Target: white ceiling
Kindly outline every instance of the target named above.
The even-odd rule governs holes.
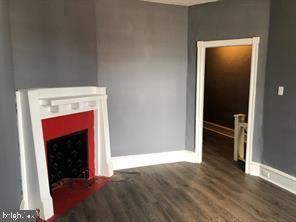
[[[186,6],[190,6],[194,5],[207,3],[212,2],[221,1],[219,0],[142,0],[140,1],[145,1],[159,3],[168,4],[181,5]]]

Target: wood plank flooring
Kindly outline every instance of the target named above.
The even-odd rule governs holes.
[[[263,221],[269,222],[282,221],[296,222],[296,196],[261,179],[245,175],[232,161],[232,141],[209,133],[205,133],[204,156],[204,163],[200,165],[185,163],[170,164],[133,169],[116,172],[112,182],[77,206],[57,221],[62,222],[126,222],[133,221],[137,222],[164,221],[184,222],[223,221],[246,221],[250,222]]]

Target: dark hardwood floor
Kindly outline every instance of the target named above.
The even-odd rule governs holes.
[[[57,221],[62,222],[82,222],[86,221],[93,222],[101,221],[106,222],[118,222],[133,221],[137,222],[156,221],[172,221],[176,222],[207,221],[247,221],[251,222],[262,221],[274,222],[279,221],[296,221],[296,196],[261,179],[246,175],[232,160],[232,141],[228,139],[209,133],[205,132],[204,151],[204,163],[200,165],[185,163],[170,164],[133,169],[116,172],[112,182],[77,206]]]

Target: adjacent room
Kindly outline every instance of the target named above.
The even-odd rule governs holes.
[[[249,97],[252,51],[252,46],[226,46],[222,47],[206,48],[205,67],[204,100],[204,112],[203,129],[204,145],[205,151],[214,151],[216,155],[223,156],[227,159],[236,161],[238,167],[245,171],[245,163],[247,136],[247,124],[249,104]]]
[[[296,221],[296,151],[294,138],[296,134],[296,104],[293,98],[296,64],[295,26],[296,16],[296,0],[0,0],[0,152],[0,174],[2,178],[0,188],[0,221],[97,222],[206,221]]]

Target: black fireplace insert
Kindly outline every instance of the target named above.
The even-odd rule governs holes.
[[[81,178],[86,179],[89,177],[88,164],[88,130],[85,130],[57,138],[47,141],[46,145],[47,149],[47,157],[48,173],[51,193],[53,188],[59,182],[65,179],[76,179]]]

